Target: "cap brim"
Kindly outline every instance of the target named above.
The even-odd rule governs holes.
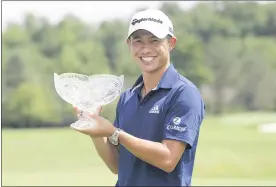
[[[162,39],[166,37],[170,33],[167,31],[163,29],[165,28],[161,28],[154,24],[143,24],[139,25],[139,27],[133,27],[133,29],[128,32],[128,36],[127,38],[129,38],[129,36],[130,36],[135,32],[139,30],[145,30],[151,33],[158,38]]]

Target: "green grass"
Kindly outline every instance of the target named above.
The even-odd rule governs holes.
[[[64,129],[43,129],[9,130],[6,129],[2,131],[2,185],[31,185],[35,186],[44,185],[61,185],[65,186],[80,185],[92,186],[97,185],[114,185],[117,177],[111,173],[97,155],[89,137],[67,128]],[[201,129],[198,149],[196,157],[194,173],[193,185],[276,185],[276,134],[264,134],[259,132],[256,125],[263,122],[276,122],[276,114],[269,114],[255,113],[253,114],[247,114],[229,115],[222,117],[207,117]]]

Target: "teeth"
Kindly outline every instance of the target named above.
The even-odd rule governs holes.
[[[144,61],[149,62],[153,60],[153,57],[142,57],[141,59]]]

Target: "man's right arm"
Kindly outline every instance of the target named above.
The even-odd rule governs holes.
[[[91,137],[95,147],[98,154],[110,170],[112,172],[115,174],[119,173],[118,172],[118,165],[119,153],[116,147],[110,143],[108,139],[105,137],[95,138]]]
[[[118,174],[118,168],[119,152],[116,146],[112,145],[109,141],[107,137],[101,137],[97,138],[91,137],[95,147],[98,154],[112,173],[117,174]],[[116,115],[114,123],[114,126],[118,128],[119,126],[119,111],[121,103],[122,98],[121,96],[116,107]]]
[[[118,172],[118,163],[119,153],[116,147],[110,143],[107,137],[97,137],[99,138],[92,137],[90,136],[94,144],[96,150],[98,154],[110,170],[115,174],[119,173]],[[80,112],[78,108],[74,106],[74,109],[78,117],[79,117]],[[100,113],[101,107],[95,112]]]
[[[117,148],[118,147],[116,147],[110,143],[107,137],[96,137],[98,138],[92,137],[90,136],[94,144],[96,150],[98,154],[112,173],[117,174],[118,174],[118,168],[119,152]],[[120,97],[119,101],[116,108],[116,115],[115,119],[114,124],[115,127],[119,127],[119,108],[121,103],[120,103],[122,98]],[[96,111],[99,115],[100,114],[102,107],[101,107]],[[79,113],[79,111],[77,107],[74,107],[75,110],[78,115]]]

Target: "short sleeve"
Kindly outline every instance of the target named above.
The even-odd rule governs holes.
[[[114,123],[113,123],[116,128],[120,128],[119,122],[120,116],[120,110],[122,103],[122,99],[123,95],[121,96],[120,97],[116,107],[116,110]]]
[[[116,114],[115,118],[114,123],[113,123],[116,128],[119,128],[119,118],[118,111],[116,108]],[[117,104],[117,106],[118,106],[118,105]]]
[[[202,122],[204,115],[204,105],[203,101],[199,92],[196,88],[192,87],[186,87],[178,90],[173,97],[170,103],[169,109],[165,118],[164,135],[164,139],[169,139],[181,141],[187,143],[187,149],[190,149],[193,145],[196,138],[198,134],[200,126]]]

